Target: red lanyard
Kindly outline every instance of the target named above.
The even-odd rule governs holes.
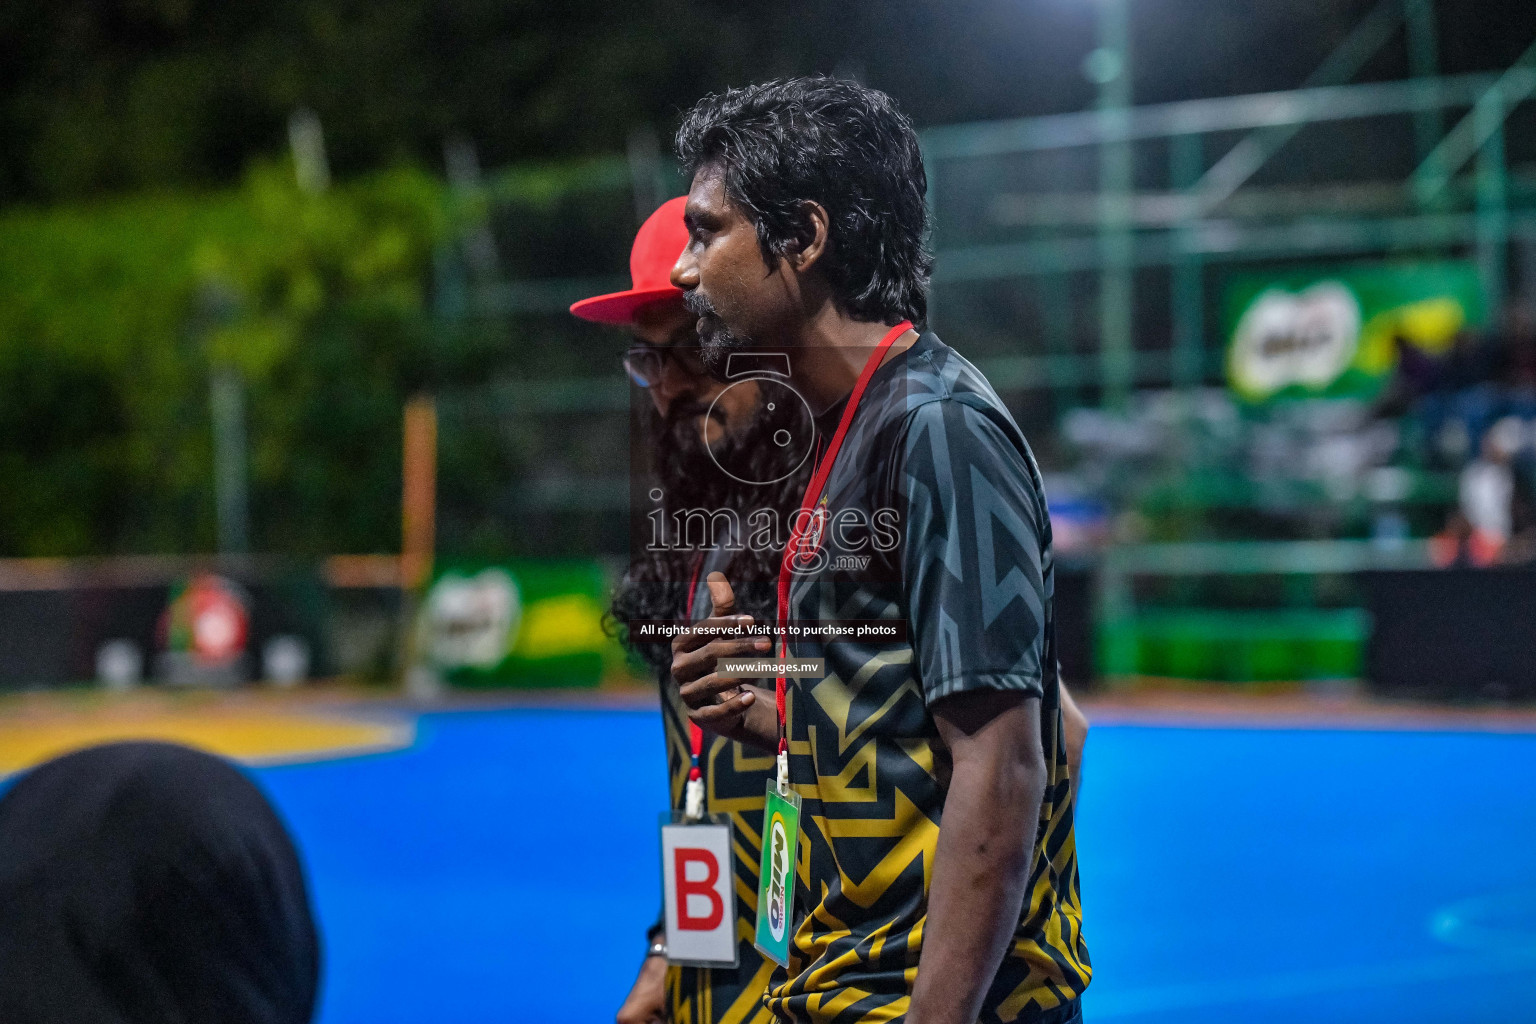
[[[703,745],[703,734],[701,728],[689,718],[687,724],[690,743],[691,765],[688,777],[690,781],[701,779],[701,770],[700,763]],[[705,556],[701,553],[695,561],[685,600],[685,615],[691,622],[697,584]]]
[[[910,321],[903,321],[888,331],[868,358],[850,395],[835,432],[821,461],[811,479],[792,523],[790,538],[781,562],[777,592],[777,623],[781,644],[781,658],[788,658],[787,631],[790,587],[794,566],[806,528],[816,515],[816,506],[835,464],[841,447],[867,386],[894,341],[913,328]],[[786,677],[777,676],[775,690],[779,740],[778,752],[782,757],[787,751],[786,716]],[[823,543],[827,523],[821,521],[821,539]]]

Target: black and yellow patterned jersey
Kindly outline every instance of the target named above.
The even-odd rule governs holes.
[[[984,999],[981,1022],[1052,1021],[1071,1015],[1091,973],[1082,933],[1072,803],[1060,706],[1054,630],[1051,532],[1039,470],[1018,426],[979,371],[930,333],[873,375],[823,492],[829,520],[814,564],[797,574],[790,589],[790,623],[884,620],[905,626],[901,639],[790,639],[793,657],[825,659],[825,678],[796,680],[787,694],[791,784],[803,800],[796,925],[788,970],[777,970],[767,1005],[782,1019],[834,1024],[895,1020],[903,1016],[920,961],[928,888],[951,764],[929,709],[940,698],[967,691],[1014,690],[1039,697],[1047,777],[1027,895],[1012,945]]]
[[[667,974],[667,1003],[671,1024],[770,1024],[772,1018],[762,1002],[774,966],[753,947],[761,844],[760,835],[767,783],[774,775],[774,757],[706,731],[701,759],[707,813],[729,815],[733,828],[737,936],[739,959],[737,968],[710,968],[669,966]],[[664,672],[661,680],[662,708],[672,809],[682,812],[691,758],[686,709],[670,676]],[[713,557],[700,574],[693,609],[707,615],[711,600],[701,579],[718,567]]]

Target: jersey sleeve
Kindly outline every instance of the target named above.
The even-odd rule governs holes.
[[[987,690],[1016,691],[1041,696],[1044,684],[1042,668],[1048,598],[1044,573],[1049,526],[1044,498],[1027,451],[991,413],[950,398],[927,402],[910,412],[894,489],[903,507],[901,563],[913,655],[927,704],[958,693]]]

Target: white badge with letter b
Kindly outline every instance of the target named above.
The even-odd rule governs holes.
[[[666,932],[669,963],[701,966],[735,966],[738,962],[731,826],[727,824],[691,823],[663,823],[661,831]]]

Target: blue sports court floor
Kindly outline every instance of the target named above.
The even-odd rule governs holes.
[[[1086,925],[1096,976],[1085,1003],[1090,1022],[1507,1022],[1536,1020],[1536,734],[1097,726],[1089,738],[1079,830]],[[397,753],[261,770],[258,774],[286,815],[307,857],[328,954],[321,1024],[461,1024],[522,1021],[549,1024],[608,1022],[634,976],[645,928],[658,907],[656,816],[664,802],[659,719],[645,710],[519,710],[434,713],[421,718],[415,745]]]

